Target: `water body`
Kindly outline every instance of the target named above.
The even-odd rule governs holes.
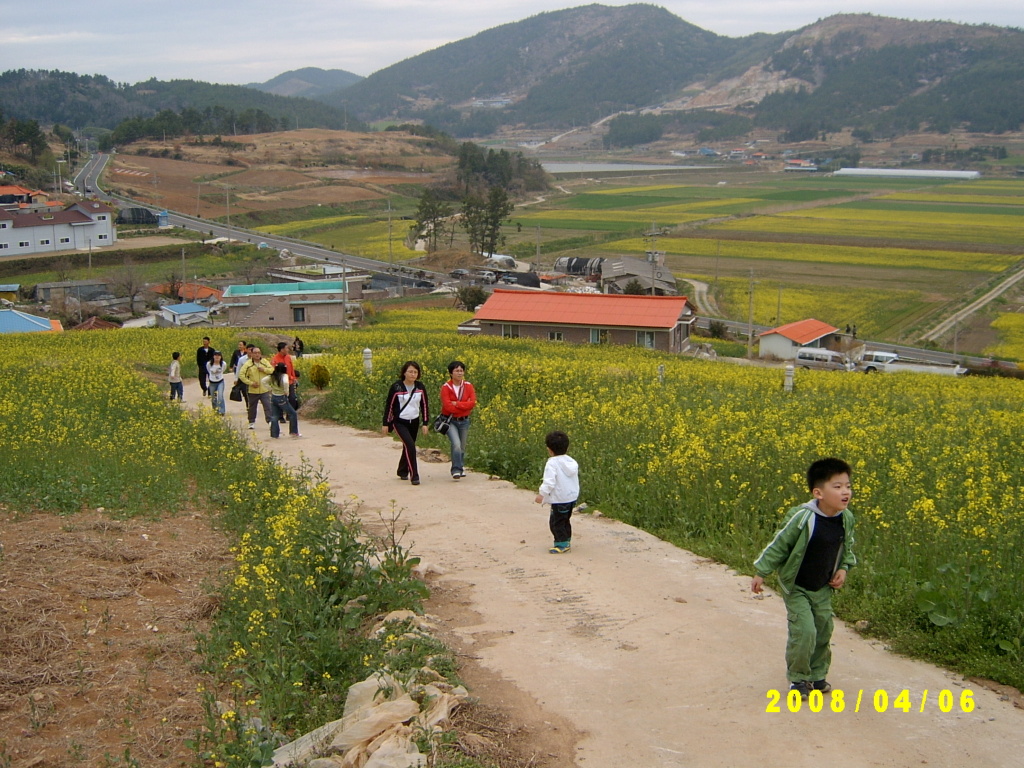
[[[543,169],[552,174],[575,173],[624,172],[636,172],[682,170],[698,170],[720,168],[719,166],[672,165],[662,164],[626,163],[605,163],[583,162],[579,163],[563,162],[542,162]]]

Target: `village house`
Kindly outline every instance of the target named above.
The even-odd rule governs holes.
[[[209,308],[195,303],[181,303],[183,304],[164,305],[160,310],[157,323],[163,326],[188,326],[209,323]]]
[[[70,250],[83,250],[110,245],[117,240],[112,208],[101,202],[88,200],[77,202],[62,210],[55,209],[29,213],[0,209],[0,257],[16,256]]]
[[[235,327],[326,327],[345,325],[348,306],[352,300],[345,280],[302,283],[278,283],[228,286],[223,295],[223,304],[228,310],[228,324]]]
[[[522,337],[574,343],[613,344],[642,347],[665,352],[679,353],[688,348],[691,328],[696,320],[694,308],[685,296],[649,296],[578,293],[533,292],[497,289],[476,312],[473,322],[481,334],[515,338]]]
[[[0,334],[13,333],[52,332],[63,332],[63,327],[59,320],[54,320],[11,309],[0,309]]]
[[[794,360],[800,347],[818,347],[835,351],[845,351],[844,346],[850,337],[830,325],[812,318],[790,323],[761,333],[759,337],[759,357],[783,360]]]

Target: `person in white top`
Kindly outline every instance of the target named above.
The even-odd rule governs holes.
[[[550,455],[545,466],[543,480],[535,500],[537,504],[547,503],[551,505],[549,520],[549,527],[555,541],[549,551],[553,554],[562,554],[570,551],[572,532],[570,518],[579,496],[579,470],[577,462],[567,454],[569,439],[565,432],[559,431],[552,431],[544,439]]]

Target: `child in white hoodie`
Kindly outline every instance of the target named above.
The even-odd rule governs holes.
[[[548,552],[554,554],[562,554],[570,551],[572,531],[570,517],[579,495],[579,471],[577,462],[567,454],[569,439],[565,432],[559,431],[552,431],[544,438],[550,456],[545,465],[543,480],[535,500],[539,505],[546,502],[551,504],[549,524],[555,542]]]

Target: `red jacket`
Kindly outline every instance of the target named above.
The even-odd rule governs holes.
[[[295,384],[298,380],[296,376],[291,356],[285,351],[280,351],[271,358],[271,364],[275,366],[279,363],[283,363],[286,365],[290,383]]]
[[[470,415],[476,404],[475,391],[472,384],[467,381],[463,381],[461,398],[458,397],[458,392],[453,382],[450,380],[442,386],[440,394],[442,403],[442,414],[460,418]]]

